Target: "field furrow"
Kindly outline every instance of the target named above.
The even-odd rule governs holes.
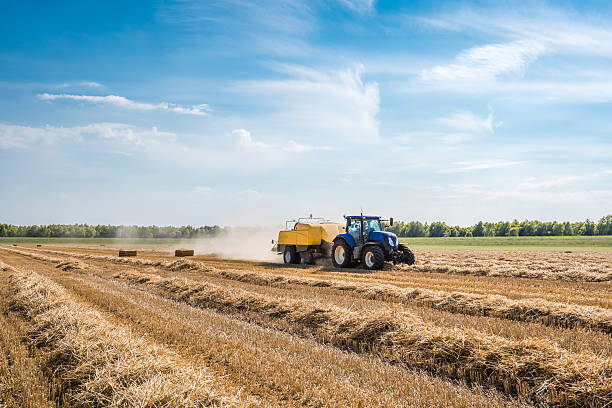
[[[440,274],[425,272],[417,273],[408,268],[403,268],[380,271],[374,274],[366,273],[362,270],[342,270],[326,267],[291,267],[281,264],[248,262],[242,261],[223,261],[205,257],[188,262],[196,262],[205,268],[246,272],[268,273],[292,277],[323,278],[335,280],[340,278],[352,282],[364,282],[372,285],[377,284],[390,285],[405,288],[451,291],[456,291],[458,285],[470,293],[484,295],[501,295],[514,300],[537,298],[553,302],[602,307],[608,309],[612,308],[612,283],[605,282],[560,281],[530,278],[518,279],[499,276],[491,277],[487,276]],[[76,248],[69,251],[62,250],[36,249],[37,252],[77,257],[84,259],[107,261],[137,266],[164,266],[175,260],[170,256],[157,253],[146,252],[136,259],[124,258],[106,254],[102,255],[97,251]],[[612,263],[612,256],[608,261]]]
[[[191,261],[179,260],[177,261],[157,261],[154,266],[175,272],[189,270],[194,273],[209,277],[218,277],[262,286],[285,287],[289,285],[307,286],[319,288],[323,287],[348,292],[358,297],[414,304],[450,312],[478,316],[487,316],[525,322],[533,321],[547,325],[568,328],[578,327],[612,333],[612,310],[593,306],[573,305],[539,299],[521,300],[513,300],[500,295],[481,295],[455,291],[448,292],[444,291],[395,286],[386,284],[377,284],[354,282],[338,279],[327,279],[308,277],[295,277],[270,273],[261,273],[218,268]],[[91,255],[89,259],[106,260],[123,264],[130,263],[141,265],[144,261],[137,259],[125,260],[121,258],[109,259]]]
[[[311,302],[275,299],[239,290],[227,290],[212,284],[195,283],[177,279],[167,279],[154,275],[138,273],[121,273],[114,278],[150,289],[158,293],[194,306],[215,309],[230,313],[239,313],[252,320],[267,324],[274,321],[278,327],[299,334],[309,334],[323,342],[358,352],[371,352],[387,360],[480,384],[502,388],[505,392],[552,404],[563,404],[569,406],[597,406],[612,399],[612,391],[609,387],[612,377],[612,360],[585,354],[577,355],[550,347],[538,341],[514,342],[468,330],[443,330],[409,314],[358,313],[345,309],[320,306]]]
[[[378,299],[351,291],[339,290],[324,286],[284,285],[257,285],[219,277],[219,272],[224,272],[208,265],[203,265],[199,262],[171,261],[155,261],[156,267],[141,265],[142,263],[149,264],[148,260],[119,258],[105,259],[88,258],[87,263],[76,259],[64,256],[60,257],[58,253],[51,255],[35,252],[16,250],[27,256],[53,263],[64,269],[78,269],[106,277],[111,277],[119,271],[131,271],[136,270],[168,277],[182,277],[195,281],[212,283],[228,288],[243,289],[263,295],[294,299],[310,299],[319,303],[365,311],[378,310],[385,312],[389,310],[401,310],[417,315],[425,321],[439,326],[451,328],[455,327],[470,328],[485,334],[501,336],[517,341],[529,339],[542,339],[574,352],[588,351],[604,355],[612,355],[612,336],[580,328],[564,329],[525,321],[500,319],[489,316],[476,316],[460,313],[460,311],[450,312],[416,304],[408,300],[397,304],[397,299],[381,296]],[[353,283],[366,287],[365,282],[359,281]],[[269,274],[262,272],[261,276],[265,278]],[[192,265],[199,265],[194,270]],[[246,271],[229,271],[241,273]]]
[[[33,346],[49,350],[44,366],[53,373],[62,387],[63,398],[69,406],[113,406],[120,407],[143,406],[192,407],[217,406],[260,406],[255,399],[236,397],[230,393],[223,395],[212,389],[216,378],[204,368],[195,368],[181,359],[174,353],[160,345],[152,343],[139,336],[134,336],[130,329],[111,322],[96,310],[70,296],[65,290],[36,272],[22,272],[10,266],[3,268],[11,273],[8,279],[11,288],[10,303],[13,309],[22,313],[24,318],[33,325],[28,335]]]
[[[30,269],[37,270],[67,289],[81,300],[95,305],[120,324],[128,326],[136,333],[154,337],[156,341],[170,347],[197,366],[201,364],[212,367],[225,381],[235,384],[251,395],[257,395],[272,406],[344,407],[349,406],[411,407],[514,407],[523,406],[518,401],[504,398],[494,391],[473,389],[438,378],[385,363],[375,357],[348,353],[282,332],[252,324],[211,311],[191,307],[181,302],[177,303],[122,284],[93,276],[62,270],[38,261],[25,261],[16,256],[1,254],[6,262],[24,264]]]
[[[479,399],[478,386],[495,389],[512,398],[502,404],[514,404],[521,400],[543,405],[597,407],[612,403],[612,359],[610,355],[612,316],[608,308],[571,303],[554,302],[541,298],[521,299],[487,294],[495,281],[519,281],[512,290],[527,293],[538,289],[510,277],[466,277],[466,288],[457,274],[448,274],[442,289],[424,287],[434,274],[415,277],[413,273],[398,277],[399,271],[383,271],[376,274],[332,273],[324,267],[306,268],[286,268],[271,264],[227,262],[241,267],[224,267],[222,261],[172,259],[156,254],[149,258],[122,258],[82,251],[35,250],[24,248],[4,248],[4,258],[16,264],[30,264],[43,271],[47,278],[109,314],[114,323],[152,338],[180,359],[202,362],[245,391],[245,395],[264,397],[259,403],[273,406],[292,397],[286,386],[304,368],[297,365],[287,368],[284,383],[279,378],[255,385],[246,380],[262,375],[256,368],[237,369],[228,353],[212,356],[210,345],[220,340],[207,332],[208,354],[205,347],[189,346],[187,340],[160,327],[184,326],[180,333],[190,333],[190,338],[198,337],[188,313],[196,313],[198,317],[216,315],[237,331],[239,326],[253,332],[265,331],[268,340],[272,335],[311,345],[303,348],[330,350],[371,365],[373,360],[386,369],[416,375],[412,370],[422,370],[429,374],[419,374],[447,384],[452,378],[471,387],[467,395]],[[610,283],[558,280],[559,289],[544,283],[544,291],[553,296],[578,286],[581,297],[597,299],[608,293]],[[323,400],[322,394],[310,391],[322,377],[316,375],[308,387],[292,395],[304,405]],[[334,400],[340,405],[349,401],[364,401],[337,383]],[[182,308],[181,319],[162,311],[158,301]],[[379,392],[365,378],[360,392]],[[252,365],[261,366],[261,357],[253,357]],[[271,358],[276,370],[282,372],[280,363]],[[410,286],[411,280],[420,281],[422,286]],[[476,290],[484,290],[485,294],[471,292],[473,283]],[[544,277],[533,282],[553,282]],[[495,392],[484,397],[495,400]],[[399,392],[385,402],[394,401]]]
[[[27,344],[28,328],[10,308],[8,302],[0,302],[0,407],[13,408],[50,408],[55,406],[53,388],[52,383],[47,379],[42,370],[41,364],[43,360],[41,355],[31,351]],[[0,295],[1,299],[7,299],[10,294],[8,282],[0,278]],[[0,274],[4,275],[9,273],[12,269],[7,265],[0,262]]]

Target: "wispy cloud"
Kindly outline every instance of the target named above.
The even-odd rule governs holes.
[[[341,4],[350,9],[359,13],[370,13],[375,10],[375,6],[376,0],[339,0],[340,4]]]
[[[93,81],[77,81],[75,82],[68,82],[62,83],[57,85],[57,88],[65,88],[80,87],[97,88],[101,88],[104,86],[103,85],[97,82]]]
[[[297,152],[297,153],[317,151],[330,151],[335,149],[329,146],[319,146],[307,145],[303,144],[290,140],[287,146],[282,149],[289,152]]]
[[[299,143],[293,140],[289,140],[286,145],[279,146],[279,145],[270,144],[254,140],[250,132],[245,129],[235,129],[231,133],[239,137],[239,146],[250,149],[258,149],[281,150],[286,152],[299,153],[303,153],[317,151],[330,151],[335,149],[331,147],[323,145],[319,146],[308,145]]]
[[[519,40],[507,43],[491,44],[472,48],[462,52],[454,61],[448,64],[435,66],[429,69],[424,69],[421,73],[421,79],[428,81],[481,80],[493,79],[499,76],[514,74],[522,75],[530,64],[545,51],[545,45],[539,41],[529,40]]]
[[[519,165],[522,162],[513,161],[502,159],[486,159],[488,160],[472,161],[462,161],[453,163],[454,167],[452,168],[440,170],[436,171],[436,173],[456,173],[480,170],[485,170]]]
[[[494,124],[493,120],[494,118],[494,113],[492,108],[488,105],[489,113],[486,118],[482,118],[469,111],[457,111],[452,113],[447,116],[443,117],[437,119],[437,122],[454,129],[465,131],[481,133],[493,133],[495,127],[499,127],[500,123]]]
[[[495,40],[483,40],[483,44],[460,51],[453,60],[422,69],[418,78],[428,87],[470,93],[494,93],[514,98],[523,98],[531,101],[604,102],[612,100],[612,72],[609,68],[612,55],[612,30],[608,21],[583,15],[573,14],[549,8],[531,8],[526,12],[508,10],[479,12],[461,10],[431,18],[418,19],[431,28],[447,31],[465,33],[471,36],[480,35]],[[599,62],[604,69],[596,80],[591,74],[584,77],[576,75],[576,66],[563,66],[576,58]]]
[[[315,135],[329,141],[340,140],[364,143],[377,143],[379,139],[379,122],[377,117],[380,107],[380,96],[377,82],[367,82],[362,79],[363,67],[360,65],[353,69],[335,71],[314,69],[301,66],[291,66],[283,65],[276,68],[290,78],[273,80],[245,81],[236,84],[236,90],[242,94],[252,95],[256,104],[271,105],[273,113],[266,119],[288,133],[294,134],[298,132],[304,135]]]
[[[254,141],[251,134],[248,130],[242,129],[236,129],[231,132],[239,137],[239,142],[240,146],[247,148],[264,148],[271,147],[267,144],[262,142]]]
[[[47,125],[43,127],[35,127],[15,125],[0,124],[0,148],[5,149],[19,148],[24,149],[44,144],[48,145],[66,140],[74,140],[79,141],[89,138],[111,139],[118,140],[131,145],[144,146],[148,143],[157,139],[173,140],[176,134],[168,132],[161,132],[155,127],[148,129],[124,124],[110,123],[97,123],[83,126],[67,127],[58,127]]]
[[[564,190],[552,191],[547,188],[540,189],[528,188],[515,184],[510,185],[505,188],[498,186],[493,186],[477,184],[450,184],[448,188],[449,193],[444,193],[438,196],[438,198],[444,198],[463,199],[476,197],[480,200],[489,200],[493,201],[502,199],[505,200],[509,199],[522,201],[530,203],[543,202],[559,204],[586,203],[591,204],[595,201],[601,201],[605,202],[612,198],[612,189],[593,189],[583,188],[575,190]]]
[[[57,94],[43,93],[36,96],[40,99],[47,101],[53,101],[63,99],[87,102],[92,103],[111,105],[126,109],[149,111],[159,110],[175,112],[175,113],[191,115],[208,115],[211,109],[208,104],[203,104],[192,106],[180,106],[175,104],[164,102],[156,104],[137,102],[121,96],[113,95],[101,96],[91,95]]]

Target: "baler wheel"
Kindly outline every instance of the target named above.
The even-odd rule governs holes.
[[[283,259],[285,264],[299,264],[301,260],[299,255],[296,251],[295,247],[291,246],[287,246],[285,250],[283,255]]]

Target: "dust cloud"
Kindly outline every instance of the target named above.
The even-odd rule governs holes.
[[[223,232],[215,237],[184,240],[180,244],[182,247],[192,249],[199,255],[215,255],[220,258],[242,260],[262,261],[282,263],[282,258],[276,252],[270,251],[274,244],[270,243],[272,239],[276,240],[278,236],[279,227],[235,227],[233,228],[225,228]]]

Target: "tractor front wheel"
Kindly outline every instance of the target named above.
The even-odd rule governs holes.
[[[372,245],[367,247],[363,250],[362,257],[362,262],[366,269],[371,270],[379,270],[383,268],[385,258],[383,250],[380,247]]]
[[[339,268],[344,268],[349,267],[352,263],[352,250],[346,242],[342,240],[337,240],[339,241],[334,241],[331,252],[332,262],[334,267]]]
[[[413,265],[415,261],[415,256],[412,250],[403,244],[399,244],[398,248],[401,253],[402,253],[401,262],[406,264],[409,265]]]

